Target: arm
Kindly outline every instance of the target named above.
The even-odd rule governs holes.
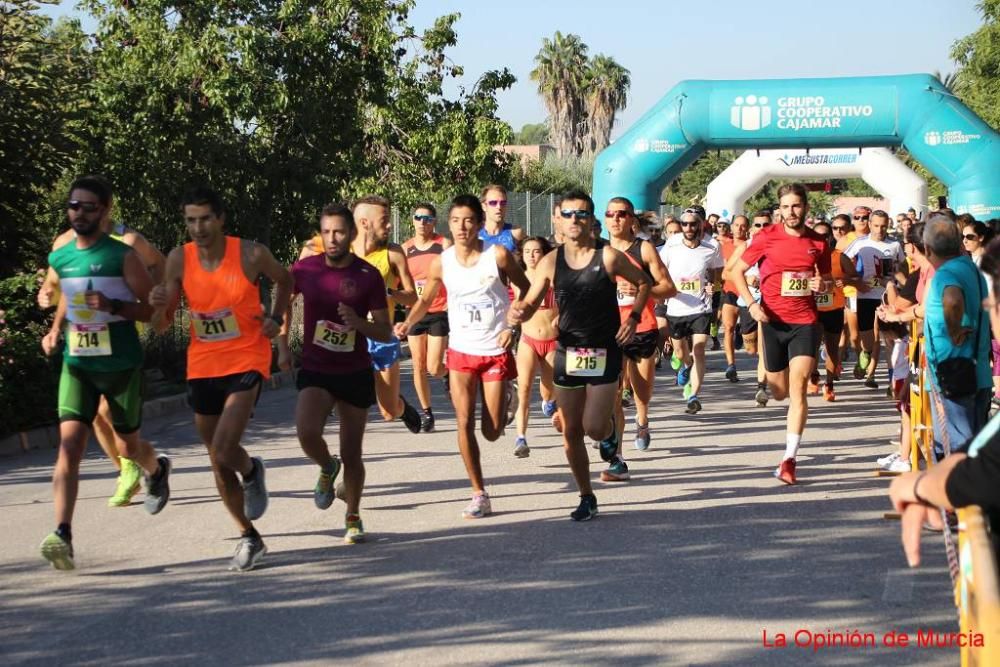
[[[57,305],[56,313],[49,331],[42,337],[42,347],[46,356],[50,356],[57,347],[60,334],[61,333],[67,309],[66,299],[60,299]]]
[[[903,546],[909,565],[915,568],[920,562],[920,542],[922,525],[927,518],[928,512],[935,511],[928,505],[951,509],[951,504],[946,492],[947,481],[954,468],[966,459],[965,455],[956,453],[948,456],[925,472],[916,471],[902,474],[894,479],[890,486],[890,498],[895,509],[902,514],[902,525],[901,529]]]
[[[508,312],[508,324],[516,326],[532,317],[541,303],[554,280],[556,252],[551,252],[541,259],[534,272],[535,281],[531,283],[526,295],[512,304]]]
[[[280,370],[285,371],[291,370],[293,363],[289,340],[290,329],[290,325],[293,318],[293,312],[294,302],[297,295],[294,291],[290,297],[277,338],[278,362],[278,366]]]
[[[40,308],[47,309],[54,305],[59,296],[60,287],[58,275],[50,266],[47,271],[44,279],[37,295],[37,302]]]
[[[401,338],[407,336],[410,329],[426,315],[442,284],[442,272],[440,256],[436,256],[431,262],[428,268],[428,272],[422,295],[414,303],[404,322],[395,325],[395,335]]]
[[[94,290],[85,292],[85,300],[88,307],[92,309],[120,316],[128,320],[139,321],[149,321],[153,311],[152,307],[148,303],[148,299],[153,283],[148,271],[135,251],[130,249],[123,260],[123,279],[138,301],[131,302],[108,298],[104,293]]]
[[[184,261],[184,251],[182,246],[170,252],[167,258],[164,273],[164,279],[162,283],[152,288],[149,294],[149,303],[154,309],[150,322],[153,328],[160,333],[164,332],[170,325],[179,302],[182,288]]]
[[[354,329],[359,333],[369,339],[378,342],[387,343],[391,341],[393,336],[393,329],[389,319],[389,312],[387,308],[370,311],[371,321],[359,316],[351,307],[341,303],[338,307],[338,312],[346,325]]]
[[[163,279],[165,268],[165,256],[156,248],[141,234],[131,229],[124,237],[124,242],[132,247],[139,256],[143,264],[151,276],[153,284],[159,284]]]
[[[512,237],[519,243],[527,236],[523,228],[518,227],[514,227],[511,231]]]
[[[642,256],[649,269],[653,279],[653,283],[650,292],[651,298],[658,299],[665,299],[673,297],[677,294],[677,290],[664,264],[652,243],[644,241],[641,245]]]
[[[950,338],[955,345],[961,345],[973,329],[961,326],[965,311],[964,296],[960,288],[954,285],[947,285],[944,290],[942,296],[942,303],[945,321]]]
[[[641,318],[642,312],[649,297],[651,289],[651,281],[647,275],[626,258],[624,254],[608,246],[604,247],[603,258],[605,269],[611,278],[622,278],[636,286],[637,291],[630,315],[624,320],[615,339],[622,345],[626,344],[634,335],[636,327]]]
[[[498,267],[503,273],[518,290],[518,294],[525,294],[530,288],[530,282],[525,275],[524,271],[511,252],[498,245],[495,251]]]
[[[453,244],[452,240],[446,237],[443,237],[442,246],[442,250],[446,250],[452,246]]]
[[[262,334],[269,338],[273,338],[279,333],[280,327],[279,321],[283,321],[283,314],[287,312],[294,281],[286,268],[277,262],[268,248],[259,243],[251,242],[244,242],[250,263],[248,275],[253,275],[255,279],[261,275],[265,276],[275,283],[276,287],[271,313],[267,316],[260,316],[263,323]]]
[[[402,290],[389,290],[388,293],[391,298],[405,306],[412,306],[417,302],[418,298],[416,293],[415,284],[405,259],[405,255],[400,247],[395,244],[390,244],[388,251],[389,260],[394,272],[399,276],[402,284]]]

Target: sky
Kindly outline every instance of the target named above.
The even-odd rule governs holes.
[[[974,0],[838,0],[826,2],[775,0],[502,0],[418,0],[409,20],[419,30],[431,25],[436,17],[455,12],[463,15],[456,24],[458,43],[447,55],[465,69],[464,84],[471,86],[484,71],[506,67],[518,78],[513,87],[499,95],[499,115],[516,130],[526,123],[544,122],[547,112],[529,75],[544,38],[551,38],[556,30],[579,35],[591,53],[609,55],[631,72],[632,85],[626,109],[619,115],[613,137],[624,131],[678,82],[687,79],[746,79],[881,75],[890,74],[952,72],[957,68],[949,56],[953,43],[982,25]],[[73,3],[66,2],[49,12],[57,15],[72,12]]]

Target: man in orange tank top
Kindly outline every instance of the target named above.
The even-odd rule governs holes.
[[[264,514],[268,503],[263,462],[259,457],[250,457],[240,442],[261,390],[262,381],[270,376],[272,350],[270,339],[278,334],[292,289],[292,277],[262,244],[224,235],[225,213],[221,199],[216,192],[200,186],[186,194],[182,202],[183,216],[191,242],[173,250],[167,259],[164,283],[151,290],[150,302],[155,309],[151,324],[160,332],[169,326],[182,294],[187,298],[191,324],[191,340],[188,351],[188,401],[194,411],[196,427],[208,450],[220,497],[243,534],[229,569],[249,571],[266,552],[265,544],[251,522]],[[258,282],[263,275],[277,285],[271,314],[264,314]]]

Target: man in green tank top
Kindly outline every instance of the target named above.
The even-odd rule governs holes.
[[[79,485],[79,468],[102,394],[107,399],[119,449],[146,471],[146,510],[153,515],[161,511],[169,498],[170,459],[158,455],[139,435],[143,405],[139,389],[144,356],[134,321],[148,321],[153,310],[146,302],[153,282],[137,253],[128,246],[109,237],[101,228],[101,219],[111,199],[107,185],[99,179],[85,177],[76,180],[71,187],[67,207],[69,221],[77,237],[49,255],[49,265],[58,276],[62,292],[52,330],[42,339],[42,348],[48,356],[56,349],[60,334],[64,334],[63,363],[59,389],[60,446],[53,481],[57,529],[42,542],[41,555],[57,569],[74,569],[71,522]]]

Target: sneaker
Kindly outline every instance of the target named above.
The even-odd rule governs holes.
[[[474,495],[469,505],[462,512],[463,518],[470,519],[475,519],[482,518],[491,514],[491,509],[490,500],[487,493],[483,492]]]
[[[547,418],[552,418],[556,413],[557,409],[557,405],[555,401],[547,401],[543,400],[541,407],[542,414]]]
[[[832,375],[832,379],[836,381],[840,381],[843,371],[843,363],[838,363],[835,367],[834,371]]]
[[[795,472],[796,462],[794,458],[790,458],[782,461],[778,468],[775,470],[774,475],[778,480],[786,484],[791,485],[796,484]]]
[[[141,483],[143,475],[142,468],[136,463],[130,459],[125,457],[119,457],[121,468],[114,494],[109,498],[107,503],[109,507],[120,507],[129,505],[132,499],[141,487]]]
[[[900,457],[882,469],[892,473],[906,473],[911,472],[911,462]]]
[[[347,544],[356,544],[364,542],[366,538],[361,518],[357,515],[351,518],[352,514],[345,517],[345,527],[344,542]]]
[[[53,531],[44,539],[40,546],[41,555],[45,560],[49,561],[54,568],[58,570],[75,570],[74,555],[72,544]]]
[[[836,396],[834,388],[832,384],[824,384],[822,389],[823,393],[823,397],[825,401],[829,402],[833,402],[836,400]]]
[[[554,429],[559,433],[563,433],[563,425],[560,412],[557,411],[552,415],[551,423]]]
[[[685,401],[689,400],[694,393],[693,385],[689,383],[684,386],[682,390],[682,395]]]
[[[886,456],[876,459],[876,463],[879,468],[886,468],[890,465],[895,461],[901,458],[900,454],[898,452],[894,452]]]
[[[598,515],[598,510],[596,496],[592,494],[580,495],[581,500],[577,509],[570,514],[570,518],[574,521],[588,521]]]
[[[893,389],[892,383],[890,383],[890,384],[886,389],[886,397],[889,399],[895,399],[895,393]]]
[[[807,390],[807,394],[815,395],[819,394],[820,388],[820,374],[816,372],[811,373],[808,383]]]
[[[154,515],[160,512],[167,503],[170,497],[169,480],[171,469],[171,460],[165,456],[158,456],[159,469],[154,475],[145,477],[146,487],[146,495],[144,501],[144,507],[149,514]]]
[[[735,365],[730,365],[726,367],[725,375],[726,379],[733,383],[735,383],[739,381],[737,370]]]
[[[635,450],[644,451],[649,448],[651,440],[649,425],[647,424],[643,426],[637,424],[637,431],[634,442]]]
[[[524,436],[518,436],[515,442],[514,455],[518,458],[527,458],[530,454],[530,449]]]
[[[682,365],[681,359],[671,354],[670,361],[670,365],[673,371],[679,371]]]
[[[758,407],[766,407],[769,399],[768,398],[767,392],[765,387],[758,387],[757,391],[755,395],[755,401]]]
[[[696,414],[702,409],[702,405],[699,400],[697,396],[693,395],[687,400],[687,406],[685,412],[692,415]]]
[[[867,377],[864,381],[864,386],[868,388],[874,389],[878,389],[878,384],[873,377]],[[890,389],[891,391],[891,386]]]
[[[335,496],[334,482],[341,468],[341,463],[338,457],[332,457],[333,469],[331,473],[326,473],[321,470],[318,479],[314,488],[314,502],[317,508],[324,510],[329,508],[333,503]]]
[[[869,352],[862,350],[859,355],[857,364],[862,370],[867,371],[868,367],[871,362],[871,355]]]
[[[721,345],[719,340],[717,336],[711,336],[712,344],[711,351],[717,351],[721,349]]]
[[[683,366],[677,373],[677,385],[682,386],[689,385],[692,366]]]
[[[241,537],[229,567],[229,571],[248,571],[254,568],[260,559],[267,553],[267,549],[262,539],[259,535],[248,535]]]
[[[242,483],[244,495],[244,512],[247,518],[252,521],[261,518],[268,508],[268,495],[265,483],[265,468],[261,457],[252,457],[251,460],[254,467],[254,471],[249,482],[245,477]]]
[[[623,408],[628,408],[632,406],[633,393],[630,388],[624,388],[621,393],[621,400]]]
[[[599,443],[599,449],[601,458],[606,462],[611,462],[618,452],[619,444],[616,420],[613,413],[611,419],[612,430],[610,435]]]
[[[606,482],[621,481],[628,481],[630,477],[629,471],[625,461],[619,457],[615,457],[606,470],[602,471],[601,476],[601,480]]]
[[[710,337],[714,339],[717,338],[719,330],[719,325],[715,322],[710,323]]]
[[[432,413],[428,411],[424,411],[420,417],[420,430],[425,433],[430,433],[434,431],[435,425],[435,419]]]
[[[505,425],[508,426],[514,422],[516,415],[516,394],[517,386],[515,381],[507,381],[505,384],[505,396],[506,418]]]
[[[406,427],[411,433],[416,434],[420,432],[422,425],[422,420],[419,412],[408,403],[404,397],[400,396],[400,399],[403,401],[404,407],[401,419]]]
[[[860,380],[864,379],[865,375],[865,369],[861,366],[860,362],[856,363],[853,369],[853,375],[856,380]]]

